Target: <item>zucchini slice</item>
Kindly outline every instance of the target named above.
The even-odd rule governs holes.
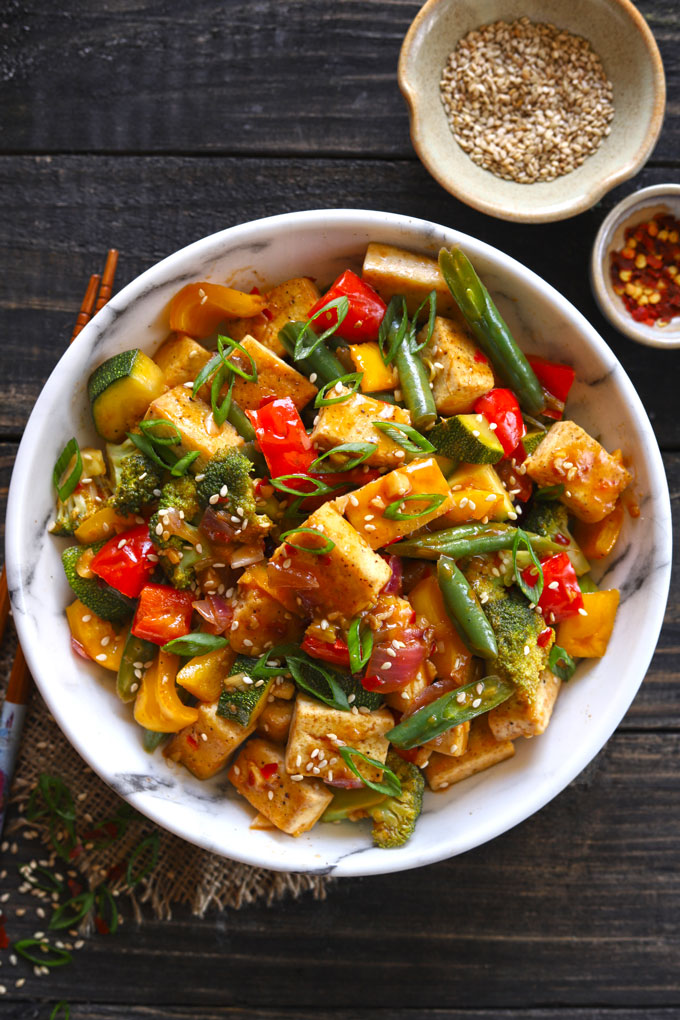
[[[225,688],[220,696],[216,713],[245,727],[252,726],[265,708],[273,681],[273,677],[263,680],[254,680],[250,674],[258,658],[238,654],[227,677],[224,682]]]
[[[139,349],[132,349],[115,355],[96,368],[90,376],[88,384],[88,394],[95,426],[99,434],[109,442],[120,443],[125,437],[126,433],[142,419],[152,401],[162,394],[165,388],[164,376],[161,368]]]
[[[434,445],[438,453],[455,461],[480,464],[492,464],[497,462],[505,455],[500,442],[484,417],[476,414],[460,414],[444,420],[428,433],[428,438]]]

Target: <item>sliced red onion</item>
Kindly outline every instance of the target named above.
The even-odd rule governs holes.
[[[212,541],[222,543],[232,541],[236,535],[237,531],[227,515],[208,507],[204,513],[199,526],[200,530]]]
[[[395,648],[392,642],[387,643],[383,642],[374,646],[372,654],[366,669],[366,681],[364,685],[368,689],[388,693],[402,690],[415,679],[429,652],[429,645],[424,639],[420,630],[400,632],[396,640],[405,646]]]
[[[280,563],[271,560],[268,566],[268,575],[273,587],[292,588],[302,591],[319,588],[319,580],[313,572],[292,559],[290,565],[284,568]]]
[[[193,603],[193,607],[203,618],[210,626],[215,628],[214,633],[218,634],[224,632],[233,619],[234,612],[232,607],[225,599],[218,595],[206,595],[205,599]]]
[[[93,661],[91,656],[87,653],[83,645],[72,636],[71,637],[71,646],[74,653],[78,655],[84,659],[89,661]]]
[[[244,546],[236,549],[230,558],[230,566],[234,569],[249,566],[261,561],[265,558],[262,546],[252,547],[254,546]]]
[[[404,713],[405,716],[410,715],[419,709],[433,702],[446,693],[460,686],[459,679],[454,676],[440,678],[420,692],[410,704]]]
[[[402,590],[403,574],[403,564],[401,558],[395,555],[387,554],[382,554],[382,558],[387,562],[392,572],[391,576],[383,588],[381,593],[388,594],[401,594]]]

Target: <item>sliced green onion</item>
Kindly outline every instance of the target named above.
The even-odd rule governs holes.
[[[315,459],[309,467],[309,472],[324,473],[337,473],[351,470],[363,463],[378,449],[378,444],[368,442],[364,443],[344,443],[325,452]],[[338,466],[331,465],[324,463],[325,459],[335,456],[349,455],[354,454],[355,456]]]
[[[177,461],[171,469],[171,476],[178,477],[185,475],[191,465],[200,455],[198,451],[190,451]]]
[[[556,500],[564,494],[565,490],[565,486],[562,482],[555,485],[539,488],[535,492],[534,497],[536,500],[543,501],[547,501]]]
[[[49,835],[50,843],[56,853],[65,861],[70,861],[70,855],[76,845],[76,840],[75,833],[73,829],[73,823],[65,823],[55,816],[52,816],[49,821]],[[60,824],[62,827],[61,838],[59,838],[60,834],[57,829]]]
[[[39,777],[38,785],[46,804],[52,813],[56,815],[65,823],[71,823],[75,821],[76,815],[74,802],[70,790],[60,778],[42,772]]]
[[[350,624],[347,641],[349,650],[350,668],[352,674],[358,674],[367,665],[372,653],[374,641],[373,631],[369,628],[361,632],[361,621],[360,617],[355,617]]]
[[[297,361],[308,357],[317,347],[337,330],[349,311],[349,301],[345,295],[331,300],[316,312],[311,318],[306,321],[295,342],[294,359]],[[336,322],[319,335],[315,334],[311,326],[319,317],[334,308],[336,309]],[[305,343],[305,336],[308,332],[314,339]]]
[[[38,966],[44,966],[49,968],[63,966],[71,962],[72,958],[71,954],[67,951],[51,945],[44,939],[29,938],[13,943],[13,950],[31,963]],[[47,951],[42,950],[36,953],[31,952],[34,948],[47,946]],[[54,954],[49,957],[49,953]]]
[[[199,372],[194,382],[192,390],[192,397],[196,397],[197,393],[202,387],[213,375],[223,363],[222,355],[218,352],[207,362]]]
[[[428,515],[439,507],[447,497],[443,494],[437,493],[414,493],[398,498],[389,504],[383,511],[383,516],[388,519],[397,521],[404,520],[413,520]],[[406,513],[401,511],[400,507],[405,503],[411,501],[429,501],[428,505],[422,510],[412,513]]]
[[[324,555],[330,553],[335,546],[335,542],[316,529],[302,527],[289,530],[280,535],[280,541],[285,543],[298,550],[318,555]],[[297,545],[288,539],[288,536],[296,534],[312,534],[324,540],[324,545],[317,547],[310,547]]]
[[[171,462],[169,459],[173,455],[169,451],[162,447],[158,449],[163,451],[163,460],[154,447],[153,443],[146,437],[137,433],[127,432],[127,436],[139,450],[161,469],[166,470],[176,464],[176,460]]]
[[[409,323],[408,312],[405,299],[402,295],[394,295],[390,300],[379,329],[378,342],[383,361],[387,366],[391,363],[406,335]]]
[[[97,917],[107,925],[109,934],[115,934],[118,928],[119,912],[114,898],[108,886],[102,884],[98,889],[96,895],[96,911]],[[108,913],[108,921],[104,915],[106,910]]]
[[[53,931],[73,927],[79,923],[90,911],[94,903],[94,892],[87,890],[68,900],[55,909],[49,923],[49,929]]]
[[[180,444],[182,439],[180,431],[177,425],[172,422],[165,419],[152,419],[139,421],[139,427],[142,433],[156,446],[170,446]],[[153,430],[160,426],[170,431],[168,435],[158,434]]]
[[[517,528],[512,547],[513,569],[515,581],[523,593],[532,603],[537,604],[543,591],[544,583],[543,571],[540,562],[533,548],[529,536],[521,528]],[[524,579],[517,561],[517,556],[521,544],[528,552],[533,565],[537,572],[537,578],[534,586],[530,586]]]
[[[436,291],[432,290],[421,303],[417,309],[412,319],[409,334],[409,339],[412,353],[418,353],[430,340],[433,333],[437,309],[436,300],[437,298]],[[416,344],[417,321],[419,313],[428,301],[429,305],[428,319],[425,339],[418,344]]]
[[[382,431],[391,439],[408,452],[416,454],[436,452],[434,445],[419,432],[410,425],[396,422],[378,421],[373,421],[372,425]]]
[[[560,646],[554,644],[551,649],[549,655],[549,669],[560,679],[565,682],[569,681],[575,672],[576,666],[575,660]]]
[[[157,866],[159,854],[159,833],[156,831],[141,841],[131,854],[128,860],[126,873],[127,886],[134,887]],[[147,863],[143,865],[135,872],[135,866],[140,858],[144,860],[144,856],[148,857]]]
[[[271,479],[271,485],[279,491],[299,497],[306,498],[309,496],[315,496],[326,495],[334,491],[334,487],[331,486],[319,479],[312,478],[306,474],[298,473],[283,475]],[[288,484],[290,480],[301,480],[314,486],[311,490],[305,492]]]
[[[231,409],[233,387],[236,378],[232,375],[227,393],[221,404],[219,401],[219,397],[221,390],[225,383],[228,372],[224,365],[218,369],[213,378],[211,386],[211,405],[214,422],[219,426],[223,425],[227,418]]]
[[[64,884],[57,878],[55,874],[44,867],[37,865],[30,871],[24,872],[20,870],[21,877],[35,888],[45,891],[51,894],[55,893],[61,893],[64,889]],[[44,875],[47,881],[40,881],[35,877],[37,874]]]
[[[366,755],[362,752],[347,745],[337,747],[340,755],[351,771],[361,780],[364,785],[377,792],[394,797],[399,797],[402,791],[401,782],[392,770],[383,763]],[[383,771],[383,779],[380,783],[368,779],[359,771],[354,762],[354,758]]]
[[[71,1015],[70,1012],[70,1008],[68,1004],[64,999],[56,1003],[50,1015],[49,1020],[70,1020]]]
[[[285,661],[289,656],[294,657],[300,657],[301,651],[299,646],[291,643],[274,646],[259,657],[251,672],[252,677],[266,679],[270,677],[281,675],[287,671],[286,666],[278,664],[277,666],[269,665],[269,660]]]
[[[218,347],[218,351],[223,363],[227,370],[239,376],[248,382],[257,383],[258,379],[258,375],[257,366],[253,356],[238,342],[229,337],[220,335],[217,339]],[[251,368],[251,372],[247,373],[237,362],[233,361],[231,356],[234,351],[242,353],[249,361]],[[224,353],[227,346],[232,349],[226,354]]]
[[[315,408],[330,406],[341,403],[347,400],[359,390],[364,372],[353,372],[340,376],[339,378],[325,384],[317,393],[314,403]],[[326,393],[335,389],[338,384],[347,384],[349,388],[348,392],[342,393],[334,397],[327,397]]]
[[[229,643],[223,636],[200,632],[196,632],[173,639],[162,646],[162,651],[187,657],[200,655],[223,648]]]
[[[68,442],[59,456],[53,470],[53,482],[60,501],[64,502],[75,490],[82,476],[83,466],[80,449],[77,441],[74,436]],[[64,472],[75,455],[75,464],[70,474],[62,484],[61,480]]]

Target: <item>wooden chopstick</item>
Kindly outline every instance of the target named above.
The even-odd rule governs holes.
[[[99,311],[110,299],[117,266],[119,252],[115,249],[109,249],[103,273],[98,297],[95,308],[95,313]]]
[[[92,315],[95,303],[98,288],[101,278],[99,274],[91,274],[88,285],[70,341],[71,344],[77,336],[88,322]]]

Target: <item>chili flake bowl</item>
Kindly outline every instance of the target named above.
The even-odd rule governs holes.
[[[456,198],[489,215],[516,222],[549,222],[571,217],[592,207],[604,194],[639,171],[649,157],[660,132],[665,108],[665,79],[662,60],[653,35],[642,15],[630,0],[474,0],[427,0],[408,30],[401,49],[398,70],[399,85],[409,107],[412,144],[422,162],[435,179]],[[477,165],[462,149],[452,133],[440,95],[440,82],[445,63],[459,41],[472,30],[500,20],[510,22],[525,17],[536,23],[549,23],[587,40],[599,57],[613,88],[614,115],[610,133],[595,152],[574,170],[553,180],[522,183],[503,179]]]
[[[30,670],[54,718],[85,761],[131,805],[176,835],[225,857],[276,870],[354,876],[405,870],[454,856],[494,838],[532,814],[564,789],[602,748],[625,713],[645,674],[660,630],[669,586],[671,529],[668,489],[658,448],[645,409],[613,353],[580,313],[547,283],[504,253],[453,229],[409,217],[373,211],[321,210],[277,216],[232,227],[188,246],[155,265],[118,293],[87,325],[53,370],[26,426],[12,478],[7,515],[7,567],[14,617]],[[66,441],[75,434],[84,442],[95,441],[85,386],[90,372],[107,357],[136,345],[152,354],[168,333],[168,302],[186,282],[205,279],[261,289],[295,275],[313,275],[323,284],[331,282],[343,268],[359,268],[370,240],[436,255],[441,245],[460,245],[469,255],[521,345],[543,356],[572,363],[577,375],[568,406],[569,414],[611,449],[619,446],[635,465],[642,520],[626,520],[615,560],[600,569],[605,585],[622,591],[619,614],[606,658],[583,662],[561,693],[548,731],[538,739],[517,741],[516,756],[438,794],[428,792],[414,836],[404,847],[386,851],[371,846],[370,827],[362,824],[319,825],[296,839],[279,832],[251,830],[252,809],[232,788],[224,772],[204,783],[158,753],[147,755],[130,708],[116,697],[113,675],[73,655],[64,609],[72,599],[59,558],[65,543],[45,531],[54,513],[51,470]]]
[[[680,348],[680,313],[664,325],[650,325],[635,321],[614,289],[610,274],[611,253],[621,250],[624,246],[626,228],[646,222],[658,215],[671,215],[676,219],[680,219],[680,184],[663,184],[641,189],[626,197],[614,207],[602,223],[595,240],[591,255],[590,274],[592,290],[600,310],[615,328],[630,338],[645,345],[663,348]]]

